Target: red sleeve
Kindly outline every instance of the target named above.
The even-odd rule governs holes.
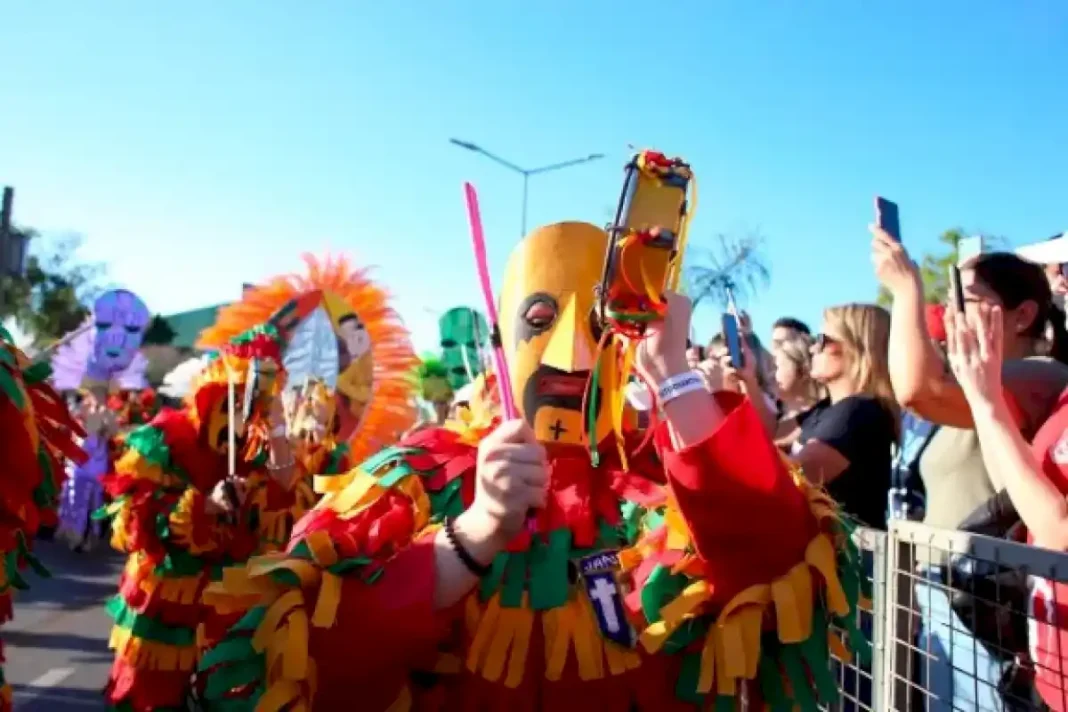
[[[369,584],[354,576],[344,577],[336,622],[331,628],[311,628],[309,654],[317,662],[320,694],[316,698],[316,706],[325,709],[345,709],[352,704],[351,689],[361,690],[361,706],[370,709],[386,709],[409,678],[410,673],[428,659],[432,660],[438,643],[447,635],[452,615],[437,613],[434,607],[435,577],[435,549],[433,536],[427,536],[410,545],[390,560],[377,580]],[[347,698],[334,700],[326,697],[332,690],[344,694]]]
[[[732,593],[783,574],[804,558],[805,548],[816,531],[816,524],[804,494],[797,486],[781,455],[767,434],[758,415],[746,398],[735,394],[718,393],[715,400],[725,415],[724,420],[705,441],[681,451],[673,449],[666,424],[660,424],[655,440],[665,466],[670,491],[689,528],[695,549],[706,565],[707,578],[715,582],[717,591]]]

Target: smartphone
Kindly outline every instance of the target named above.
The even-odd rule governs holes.
[[[965,306],[959,268],[955,265],[951,264],[948,268],[948,273],[950,284],[950,293],[956,313],[963,314]]]
[[[878,226],[897,242],[901,243],[901,235],[899,219],[899,213],[897,204],[882,197],[875,197],[875,205],[877,222]]]
[[[741,371],[745,364],[744,353],[742,347],[741,337],[737,319],[734,314],[728,313],[723,315],[723,332],[728,349],[732,367]]]

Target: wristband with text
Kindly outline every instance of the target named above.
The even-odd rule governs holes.
[[[658,402],[661,407],[680,396],[705,389],[704,381],[700,374],[694,371],[690,371],[667,379],[658,388]]]

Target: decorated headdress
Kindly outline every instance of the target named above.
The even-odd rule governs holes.
[[[220,309],[216,323],[202,333],[197,344],[202,348],[217,348],[253,325],[269,323],[276,328],[281,338],[281,357],[291,387],[299,387],[308,379],[318,379],[335,391],[338,401],[339,441],[348,442],[353,461],[360,461],[391,444],[415,421],[415,408],[410,402],[410,374],[417,361],[402,323],[388,303],[387,292],[368,278],[368,269],[355,269],[345,257],[328,257],[322,260],[306,255],[307,274],[282,276],[270,280],[265,286],[247,289],[240,301]]]
[[[129,290],[113,290],[104,293],[95,300],[92,313],[81,326],[63,338],[52,359],[52,383],[59,390],[77,390],[84,386],[117,387],[122,390],[140,390],[147,386],[146,375],[147,359],[140,351],[144,334],[150,320],[150,313],[142,300]]]
[[[278,332],[271,324],[263,324],[238,334],[220,349],[196,377],[186,399],[194,424],[207,438],[208,445],[221,450],[223,434],[228,434],[231,427],[242,426],[246,429],[246,439],[250,445],[266,440],[269,429],[269,407],[272,400],[279,396],[286,382],[286,374],[282,364],[282,346]],[[234,406],[235,414],[230,412],[230,398],[235,400]],[[240,416],[239,423],[231,423],[232,416]]]

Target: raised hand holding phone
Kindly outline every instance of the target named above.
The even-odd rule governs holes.
[[[901,243],[901,235],[899,213],[897,204],[884,198],[876,196],[875,201],[876,223],[880,228],[896,242]]]
[[[955,265],[951,264],[948,268],[948,274],[950,286],[950,297],[954,311],[959,314],[965,314],[965,303],[959,268]]]
[[[872,234],[872,260],[875,273],[882,286],[896,296],[916,290],[922,291],[919,273],[901,242],[900,226],[897,204],[877,196],[875,202],[876,220],[869,228]]]

